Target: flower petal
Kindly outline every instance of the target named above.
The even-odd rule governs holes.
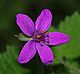
[[[34,33],[34,23],[33,22],[27,15],[23,14],[17,14],[16,17],[16,22],[20,28],[23,32],[25,34],[29,36],[32,36]]]
[[[36,47],[38,51],[40,57],[43,63],[47,65],[51,64],[53,62],[54,58],[53,54],[51,50],[48,46],[44,44],[36,43]]]
[[[51,32],[48,34],[49,38],[49,45],[57,45],[67,43],[70,39],[67,34],[66,34],[59,32]]]
[[[43,9],[45,10],[42,10],[41,14],[40,14],[35,23],[36,30],[40,32],[43,31],[44,31],[44,32],[48,30],[51,24],[52,19],[52,15],[50,11],[47,9]]]
[[[35,43],[34,41],[28,41],[24,46],[22,49],[18,58],[18,62],[21,63],[26,63],[33,58],[36,52]]]

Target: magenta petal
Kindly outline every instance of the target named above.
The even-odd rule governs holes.
[[[32,36],[34,33],[34,24],[32,20],[26,15],[22,14],[17,14],[16,17],[16,22],[20,28],[23,32],[25,34],[29,36]]]
[[[49,45],[56,45],[63,44],[69,42],[70,39],[67,34],[66,34],[59,32],[51,32],[47,35],[49,35]]]
[[[44,31],[44,32],[48,30],[51,24],[52,19],[52,15],[50,11],[47,9],[43,9],[45,10],[42,10],[41,14],[40,14],[35,23],[36,30],[40,32],[40,31]]]
[[[38,53],[43,63],[47,65],[51,64],[53,62],[54,58],[53,54],[51,50],[48,46],[44,44],[36,43],[36,47],[38,51]]]
[[[22,49],[18,58],[18,62],[21,63],[26,63],[33,58],[36,52],[35,44],[36,43],[32,41],[28,41],[24,46]]]

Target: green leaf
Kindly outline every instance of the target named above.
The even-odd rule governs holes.
[[[0,54],[0,74],[30,74],[30,70],[28,69],[22,68],[18,62],[17,60],[18,56],[19,51],[18,53],[19,49],[20,48],[13,46],[7,46],[7,51],[3,53]]]
[[[76,58],[80,56],[80,14],[77,12],[76,12],[71,16],[69,16],[71,17],[67,16],[64,21],[61,22],[59,28],[58,27],[57,31],[62,32],[69,35],[70,39],[70,42],[69,43],[60,45],[53,48],[53,51],[55,55],[55,58],[54,63],[59,63],[61,62],[57,60],[64,57],[71,60],[72,59]]]

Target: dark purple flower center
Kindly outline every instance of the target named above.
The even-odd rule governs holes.
[[[33,37],[33,41],[34,40],[38,42],[45,43],[49,43],[49,37],[47,33],[47,32],[42,33],[44,32],[40,33],[39,35],[39,33],[35,33]]]

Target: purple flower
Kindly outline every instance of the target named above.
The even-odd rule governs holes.
[[[57,45],[65,43],[67,43],[70,39],[66,34],[58,32],[47,32],[47,31],[51,25],[52,18],[52,14],[51,13],[48,9],[44,9],[38,17],[35,23],[35,26],[34,23],[27,15],[23,14],[17,14],[16,19],[16,21],[18,25],[24,34],[33,38],[27,42],[23,47],[18,58],[18,62],[21,63],[26,63],[32,59],[36,53],[37,50],[38,52],[38,53],[43,63],[47,65],[52,63],[54,59],[54,56],[51,50],[47,45]]]

